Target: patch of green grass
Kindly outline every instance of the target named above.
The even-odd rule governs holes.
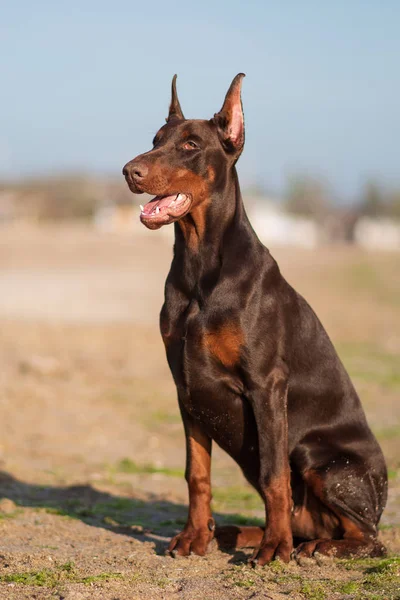
[[[335,561],[337,566],[351,572],[354,579],[349,581],[341,582],[333,578],[318,578],[313,579],[287,573],[278,576],[275,581],[282,585],[295,585],[298,592],[307,600],[329,600],[337,594],[345,594],[353,600],[400,600],[400,558],[393,557],[386,559],[355,559]]]
[[[31,571],[7,574],[8,575],[0,575],[0,582],[50,588],[53,588],[60,584],[65,582],[80,583],[87,585],[97,582],[107,581],[113,579],[123,579],[122,573],[102,573],[90,576],[83,576],[76,572],[75,566],[73,562],[69,562],[60,565],[55,569],[44,569],[37,571]]]
[[[400,577],[400,557],[391,557],[389,558],[381,559],[378,561],[371,564],[367,567],[366,572],[370,574],[394,574]]]
[[[9,513],[0,513],[0,521],[5,520],[16,518],[22,511],[22,509],[17,509]]]
[[[226,487],[221,487],[213,489],[213,506],[214,510],[219,511],[240,507],[241,509],[248,510],[254,510],[258,509],[263,510],[263,504],[259,495],[249,487],[241,486],[230,486]]]
[[[94,515],[102,515],[111,511],[118,512],[125,511],[130,511],[140,507],[144,506],[144,501],[130,498],[120,497],[122,498],[115,498],[111,500],[104,502],[98,502],[92,506],[91,510]]]
[[[263,568],[254,569],[247,564],[236,565],[228,569],[222,574],[224,579],[236,587],[249,588],[257,585],[258,587],[266,582],[273,582],[279,585],[284,583],[291,582],[292,579],[297,580],[299,577],[288,573],[288,579],[285,578],[285,573],[287,569],[287,565],[280,561],[272,561],[267,567]]]
[[[0,575],[0,581],[4,583],[21,583],[24,585],[35,585],[49,587],[54,587],[58,582],[58,578],[54,572],[47,569],[40,571],[29,571],[25,573],[11,573],[8,575]]]
[[[350,374],[350,376],[368,383],[374,383],[390,389],[396,389],[400,387],[400,370],[398,366],[399,360],[397,354],[388,352],[377,346],[366,344],[343,343],[336,346],[339,355]]]
[[[255,583],[254,579],[244,579],[236,581],[234,583],[235,586],[242,587],[247,589],[250,588],[255,585]]]
[[[118,579],[122,579],[123,575],[120,573],[101,573],[101,574],[90,576],[80,578],[78,581],[75,580],[76,583],[82,583],[86,585],[90,585],[93,583],[112,580]]]
[[[400,525],[392,524],[379,524],[379,530],[381,531],[394,530],[399,528],[400,530]]]
[[[186,523],[186,519],[182,518],[177,518],[175,519],[169,519],[159,522],[158,525],[162,527],[174,525],[179,526],[184,526]]]
[[[103,502],[97,502],[85,511],[87,517],[102,520],[105,524],[116,526],[120,525],[125,526],[129,526],[133,524],[140,525],[146,525],[141,518],[137,515],[136,510],[144,507],[145,503],[141,500],[126,498],[116,498],[109,501]]]
[[[337,344],[336,348],[345,366],[349,372],[351,377],[367,383],[374,383],[388,389],[398,389],[400,386],[400,370],[398,366],[399,358],[397,354],[387,352],[376,346],[369,344],[359,344],[347,343],[345,344]]]
[[[101,521],[109,525],[117,526],[120,525],[127,526],[134,525],[147,525],[136,514],[136,510],[145,508],[146,504],[144,501],[130,498],[115,498],[105,502],[98,502],[91,505],[85,505],[78,501],[70,504],[66,503],[66,507],[51,507],[37,508],[38,513],[42,511],[47,513],[61,516],[65,518],[78,519],[90,522],[97,521]]]
[[[280,560],[273,560],[269,565],[269,569],[272,573],[277,574],[281,574],[285,572],[286,568],[286,567],[285,563]]]
[[[327,590],[327,586],[322,583],[309,580],[304,582],[301,587],[300,591],[307,600],[324,600],[328,598],[327,593],[329,593],[329,590]]]
[[[181,417],[178,411],[174,412],[170,412],[162,410],[158,410],[151,413],[148,418],[149,425],[153,426],[156,425],[173,425],[182,423]]]
[[[368,294],[372,302],[377,302],[380,304],[386,304],[391,306],[398,307],[400,302],[400,297],[398,283],[398,277],[388,277],[387,272],[382,273],[378,266],[367,262],[360,262],[356,263],[351,263],[345,268],[340,270],[340,277],[341,283],[346,283],[347,290],[356,292],[357,293]]]
[[[378,430],[374,432],[378,440],[391,440],[396,439],[400,440],[400,424]]]
[[[373,571],[377,572],[382,571],[393,569],[395,567],[400,569],[400,557],[394,556],[392,557],[379,559],[375,558],[362,558],[340,559],[336,561],[339,566],[347,570],[358,570]]]
[[[354,594],[359,592],[360,588],[360,582],[352,581],[350,581],[343,584],[340,584],[339,589],[340,592],[344,594]]]
[[[8,574],[6,575],[0,575],[0,581],[7,583],[15,583],[43,587],[55,587],[62,579],[65,573],[71,573],[75,566],[70,562],[58,567],[57,570],[48,569],[44,569],[37,571],[32,571]]]
[[[99,501],[88,504],[76,499],[70,502],[66,502],[61,506],[36,507],[34,510],[39,513],[44,512],[65,518],[78,519],[93,525],[105,525],[113,528],[118,527],[130,527],[139,526],[152,531],[162,533],[163,527],[168,526],[182,526],[186,521],[183,515],[186,515],[187,508],[164,501],[148,501],[127,497],[106,497],[105,501]],[[38,524],[42,524],[39,519]]]
[[[26,585],[45,587],[54,587],[59,581],[59,575],[53,571],[46,569],[43,570],[9,574],[5,575],[0,575],[0,581],[6,583],[14,583]]]
[[[228,582],[235,587],[239,587],[247,589],[253,587],[255,584],[260,582],[260,571],[256,571],[250,568],[246,565],[237,565],[239,566],[234,566],[223,573],[224,580]]]
[[[37,508],[36,510],[40,512],[42,511],[48,514],[56,515],[65,517],[70,518],[74,518],[69,511],[59,507],[45,507],[41,508]]]
[[[160,578],[156,580],[155,583],[157,586],[163,589],[166,588],[169,582],[169,579],[167,578]]]
[[[304,598],[304,600],[328,600],[345,597],[354,600],[400,600],[400,557],[393,557],[384,559],[364,559],[336,560],[335,565],[336,573],[316,568],[311,575],[308,571],[293,572],[292,567],[278,561],[274,561],[264,568],[254,570],[245,565],[233,566],[221,574],[227,583],[235,587],[261,589],[265,586],[278,586],[280,593],[290,597],[294,596]],[[344,572],[340,576],[340,570],[348,571],[343,582]]]
[[[398,474],[398,470],[397,469],[389,468],[388,471],[388,478],[389,480],[393,480],[397,478]]]
[[[360,579],[337,586],[336,590],[345,593],[351,593],[354,600],[362,600],[366,599],[373,600],[377,599],[396,600],[400,599],[400,557],[391,557],[383,559],[361,559],[341,560],[337,562],[338,565],[357,574]]]
[[[379,561],[377,564],[366,569],[366,576],[363,582],[363,587],[365,591],[380,595],[380,597],[389,599],[394,598],[400,598],[400,558],[390,558]]]
[[[250,526],[265,527],[265,519],[256,517],[250,517],[240,514],[229,513],[231,514],[219,515],[218,518],[218,522],[225,525],[229,524],[239,526]]]
[[[347,276],[353,287],[364,289],[373,289],[378,288],[380,283],[377,271],[373,266],[366,263],[361,263],[351,264],[343,271],[343,276]]]
[[[163,474],[168,476],[177,477],[183,477],[184,473],[183,469],[178,469],[163,467],[159,467],[149,463],[140,465],[128,458],[123,458],[125,459],[120,460],[114,468],[115,472],[130,474]]]

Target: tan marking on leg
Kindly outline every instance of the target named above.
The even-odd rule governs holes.
[[[211,516],[210,501],[211,503],[211,485],[210,480],[211,460],[211,456],[208,448],[202,443],[202,439],[195,432],[188,439],[188,452],[189,462],[186,475],[189,491],[189,518],[192,522],[194,526],[199,526],[204,525]]]
[[[279,537],[291,530],[291,515],[292,503],[290,483],[290,474],[288,469],[284,469],[281,475],[272,478],[266,487],[261,491],[265,497],[268,511],[269,513],[273,507],[273,519],[268,518],[268,523],[267,525],[268,533]]]
[[[202,556],[207,552],[208,545],[214,536],[215,526],[211,511],[211,485],[210,480],[211,458],[211,440],[196,426],[185,424],[187,440],[187,464],[185,477],[188,483],[189,499],[189,509],[187,522],[183,531],[172,539],[167,550],[174,555],[187,555],[191,552]]]

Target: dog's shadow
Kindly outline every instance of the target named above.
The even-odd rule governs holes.
[[[13,501],[17,507],[41,508],[51,513],[77,519],[94,527],[100,527],[118,534],[127,535],[141,542],[153,542],[156,554],[165,555],[170,538],[181,531],[186,521],[187,506],[161,499],[156,495],[151,495],[144,501],[132,497],[120,496],[97,490],[90,485],[57,486],[40,485],[23,482],[4,471],[0,471],[0,498],[7,498]],[[238,521],[243,521],[243,516],[213,513],[218,525],[236,525]],[[220,549],[231,556],[230,562],[239,563],[247,560],[248,556],[239,550]],[[249,524],[255,524],[255,520],[249,519]]]

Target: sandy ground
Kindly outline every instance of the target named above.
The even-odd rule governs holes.
[[[169,538],[183,526],[188,506],[184,476],[184,443],[174,390],[158,331],[158,315],[172,252],[171,240],[152,231],[131,236],[101,233],[79,226],[1,230],[0,244],[0,533],[0,599],[44,598],[125,600],[137,598],[295,598],[400,598],[400,402],[400,275],[398,255],[370,254],[347,248],[308,250],[272,249],[287,279],[310,301],[335,343],[356,384],[371,423],[388,459],[390,479],[389,503],[382,520],[381,535],[390,550],[387,561],[312,561],[285,567],[279,564],[253,571],[246,564],[247,552],[223,553],[214,548],[206,558],[191,557],[177,561],[163,555]],[[218,522],[260,522],[263,506],[229,457],[216,447],[213,462],[214,511]]]

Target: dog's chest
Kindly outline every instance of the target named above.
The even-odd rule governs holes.
[[[200,388],[217,386],[219,377],[223,373],[225,377],[237,379],[235,372],[240,362],[241,353],[244,345],[244,336],[238,320],[226,319],[213,314],[211,319],[210,314],[205,310],[201,310],[194,300],[185,310],[173,317],[164,309],[161,315],[161,331],[166,348],[168,360],[176,384],[190,393]]]

